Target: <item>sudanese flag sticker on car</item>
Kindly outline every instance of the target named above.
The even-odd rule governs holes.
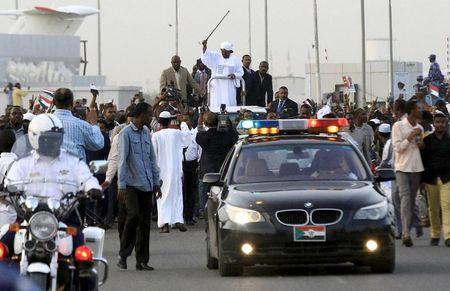
[[[294,241],[297,242],[309,242],[326,241],[326,226],[304,225],[306,226],[294,226],[294,231],[293,229],[294,235]]]

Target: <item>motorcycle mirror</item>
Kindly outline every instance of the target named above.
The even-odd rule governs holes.
[[[104,160],[94,160],[89,163],[89,167],[90,171],[94,174],[105,174],[107,170],[108,166],[108,161]]]

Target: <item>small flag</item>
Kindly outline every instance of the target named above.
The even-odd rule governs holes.
[[[430,83],[429,86],[430,91],[431,95],[433,95],[437,97],[439,97],[439,88],[435,85],[432,83]]]
[[[307,225],[305,226],[295,226],[294,229],[294,241],[325,241],[326,239],[326,227],[324,226]]]
[[[52,105],[53,101],[54,94],[52,91],[44,89],[39,95],[36,101],[40,104],[39,105],[45,109],[47,109]]]

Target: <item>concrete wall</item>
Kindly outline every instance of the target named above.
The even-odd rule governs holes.
[[[76,36],[59,36],[27,35],[0,34],[0,78],[1,82],[20,82],[25,88],[28,86],[58,86],[71,83],[74,75],[78,75],[80,66],[80,38]]]

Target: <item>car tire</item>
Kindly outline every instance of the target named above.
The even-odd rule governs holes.
[[[219,237],[219,253],[218,266],[220,275],[225,277],[230,276],[241,276],[243,273],[243,266],[240,264],[233,264],[225,263],[222,254],[222,249],[220,239]]]
[[[395,262],[395,247],[392,247],[390,251],[388,256],[382,257],[377,260],[373,261],[370,265],[372,272],[377,273],[392,273],[394,272],[396,263]]]
[[[207,263],[206,265],[208,269],[218,269],[218,259],[215,258],[211,256],[210,251],[210,243],[209,234],[207,231],[206,248],[206,253]]]

